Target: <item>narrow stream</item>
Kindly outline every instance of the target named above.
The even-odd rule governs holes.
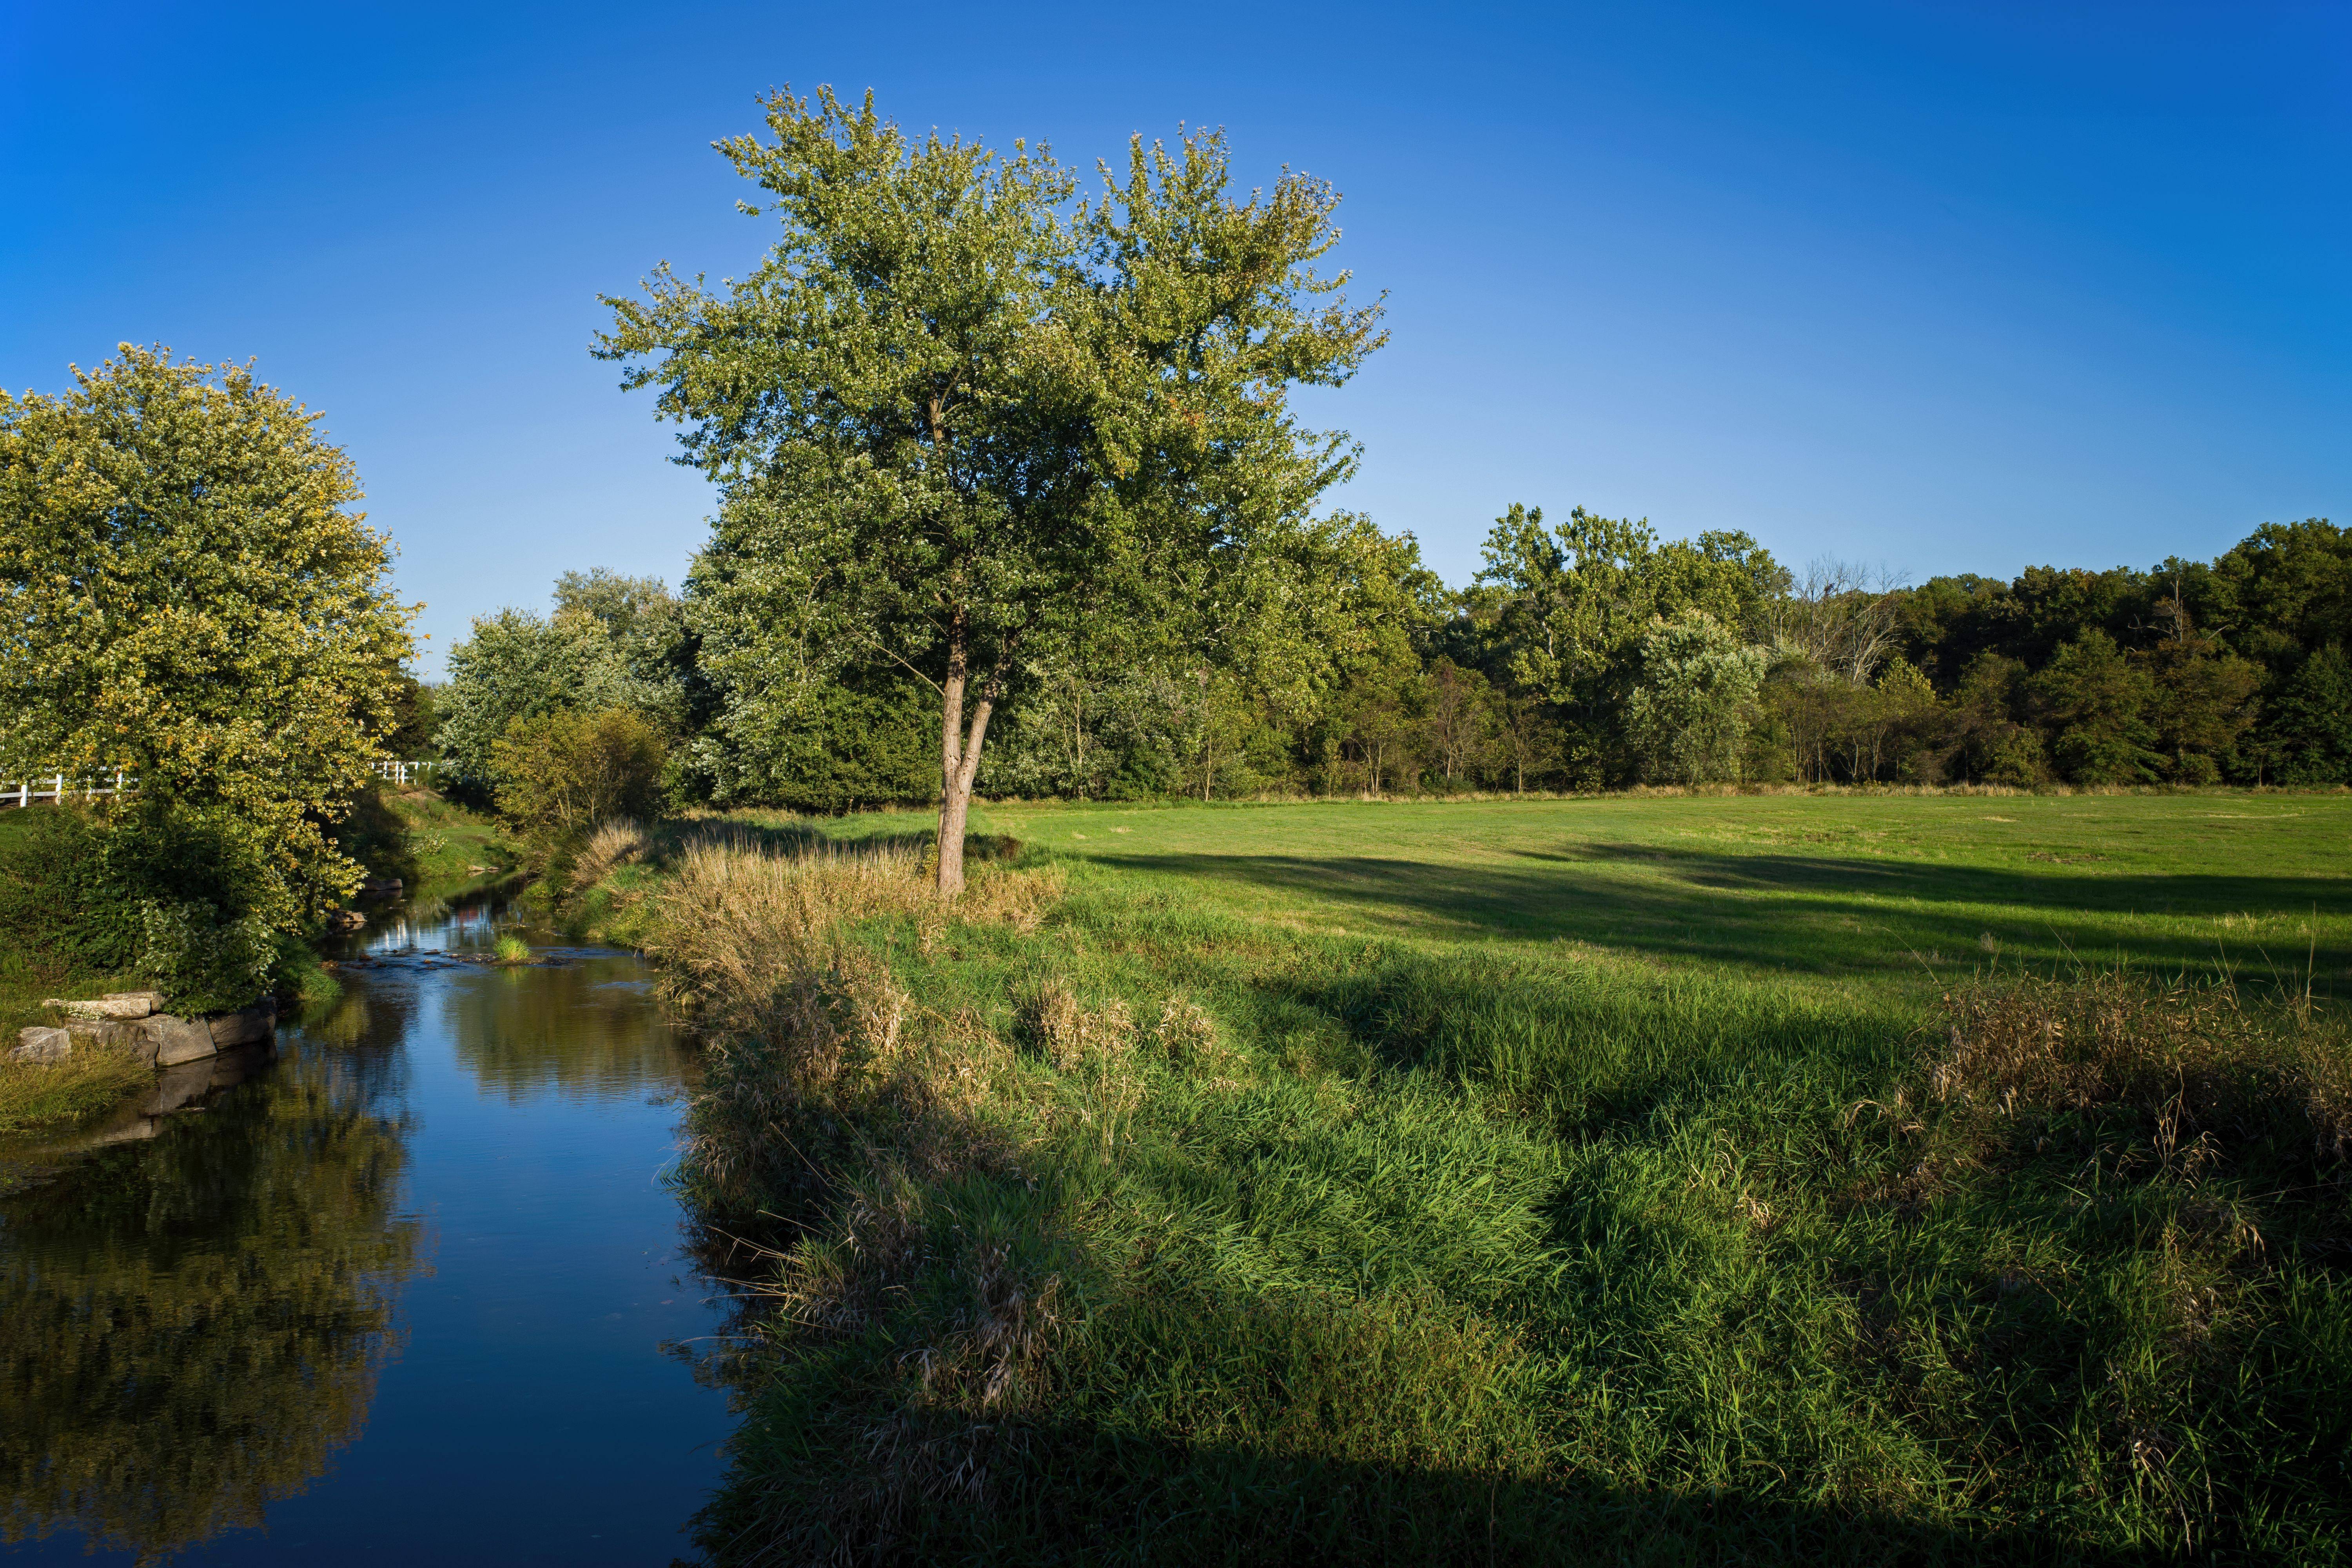
[[[42,1176],[0,1198],[0,1557],[33,1563],[663,1564],[690,1553],[683,1531],[719,1473],[716,1446],[731,1426],[724,1392],[698,1384],[690,1356],[722,1322],[718,1291],[682,1249],[681,1214],[665,1183],[694,1058],[665,1026],[631,954],[541,948],[542,964],[495,969],[451,956],[489,947],[497,910],[437,906],[380,915],[342,1003],[324,1017],[279,1033],[277,1058],[236,1061],[157,1096],[68,1147],[0,1149],[0,1164]]]

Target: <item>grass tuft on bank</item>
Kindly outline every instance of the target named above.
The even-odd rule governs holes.
[[[0,1136],[13,1136],[68,1126],[98,1116],[120,1104],[127,1093],[151,1081],[153,1070],[126,1051],[83,1047],[61,1062],[42,1064],[13,1062],[0,1056]]]

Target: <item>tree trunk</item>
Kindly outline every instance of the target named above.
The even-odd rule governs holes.
[[[939,858],[937,889],[941,896],[950,898],[960,894],[964,886],[963,856],[969,805],[969,793],[956,789],[951,783],[943,795],[939,828]]]
[[[966,724],[963,710],[968,677],[968,656],[961,615],[951,622],[947,679],[942,688],[942,795],[938,837],[938,892],[945,898],[959,896],[964,886],[964,849],[969,806],[986,730],[999,689],[1003,666],[1002,659],[984,685]]]

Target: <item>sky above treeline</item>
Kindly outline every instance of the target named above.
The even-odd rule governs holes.
[[[555,574],[579,566],[681,577],[713,501],[649,406],[586,351],[607,311],[659,259],[717,278],[748,271],[770,237],[709,142],[754,128],[769,88],[874,89],[885,114],[1001,144],[1025,135],[1083,164],[1187,124],[1224,126],[1245,182],[1297,167],[1334,182],[1357,298],[1386,291],[1392,342],[1349,386],[1307,399],[1308,414],[1362,440],[1363,472],[1337,500],[1415,535],[1449,582],[1468,579],[1490,521],[1512,501],[1647,517],[1667,536],[1746,528],[1791,564],[1832,555],[1909,576],[2211,556],[2263,521],[2352,514],[2352,15],[2345,4],[1376,5],[510,5],[0,4],[0,385],[56,392],[125,340],[243,362],[310,405],[360,465],[372,518],[399,542],[402,592],[427,603],[425,674],[477,613],[545,604]]]

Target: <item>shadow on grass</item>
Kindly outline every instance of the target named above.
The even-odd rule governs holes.
[[[1012,1423],[986,1433],[970,1456],[985,1468],[986,1500],[928,1502],[902,1497],[876,1540],[870,1517],[833,1531],[803,1513],[793,1520],[793,1547],[812,1558],[826,1547],[852,1560],[1025,1563],[1321,1564],[1742,1563],[1921,1564],[2002,1562],[2104,1565],[2150,1560],[2012,1529],[1968,1529],[1901,1517],[1869,1508],[1797,1502],[1735,1489],[1691,1492],[1625,1486],[1602,1476],[1534,1479],[1182,1443],[1080,1423]],[[703,1539],[719,1563],[766,1559],[725,1495],[703,1520]],[[973,1432],[940,1429],[926,1440],[960,1452],[973,1444]]]
[[[1526,866],[1454,866],[1387,857],[1108,853],[1094,858],[1124,868],[1241,883],[1304,896],[1379,921],[1401,910],[1454,928],[1454,934],[1572,940],[1628,952],[1792,970],[1916,969],[1922,956],[1976,963],[1989,927],[2006,947],[2174,969],[2227,963],[2257,973],[2339,981],[2352,973],[2352,947],[2335,935],[2295,952],[2266,952],[2251,942],[2227,945],[2134,917],[2240,914],[2352,916],[2352,889],[2335,879],[2216,874],[2026,874],[1989,868],[1774,854],[1738,856],[1648,847],[1594,845],[1570,851],[1521,851]]]

